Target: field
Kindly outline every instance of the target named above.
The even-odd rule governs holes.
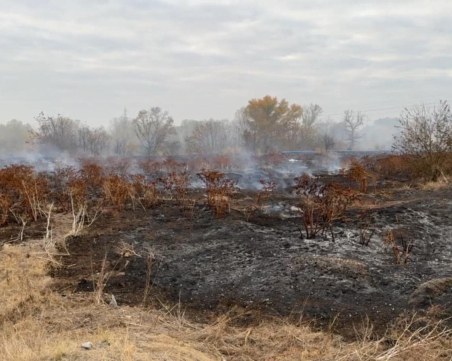
[[[91,159],[79,160],[73,167],[54,163],[4,166],[0,171],[0,219],[2,304],[0,353],[7,360],[411,360],[452,360],[452,266],[452,188],[446,179],[428,184],[415,181],[403,158],[390,155],[344,155],[333,158],[316,154],[275,154],[250,160],[228,158],[145,160],[110,159],[102,162]],[[94,345],[87,351],[80,347],[87,340]]]

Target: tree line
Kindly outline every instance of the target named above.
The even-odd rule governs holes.
[[[176,126],[169,112],[157,107],[142,110],[134,117],[129,117],[126,111],[120,116],[112,120],[110,127],[91,127],[81,122],[62,115],[53,116],[42,113],[35,118],[35,127],[13,120],[0,126],[0,153],[14,153],[38,146],[47,151],[67,152],[71,154],[100,156],[105,155],[130,156],[139,155],[147,156],[191,154],[205,154],[209,155],[240,151],[245,149],[256,154],[296,150],[314,150],[327,152],[333,150],[353,150],[359,142],[365,122],[365,116],[361,111],[346,110],[340,122],[328,122],[322,119],[323,110],[317,103],[303,106],[267,95],[263,97],[249,100],[247,105],[237,111],[233,120],[185,120]],[[421,106],[403,110],[399,120],[400,133],[393,142],[393,149],[398,152],[422,157],[426,163],[433,164],[431,172],[437,175],[441,170],[441,163],[447,153],[452,151],[452,118],[450,108],[446,101],[442,101],[432,109]]]
[[[360,135],[358,130],[363,124],[364,115],[349,110],[345,112],[344,121],[336,123],[328,123],[321,120],[322,108],[316,104],[303,106],[270,96],[250,100],[247,105],[236,112],[236,116],[232,121],[211,119],[205,120],[184,120],[177,127],[169,113],[157,106],[142,110],[134,117],[129,117],[126,112],[112,121],[109,127],[91,127],[77,120],[61,115],[48,115],[41,113],[36,117],[34,127],[15,120],[0,126],[0,152],[16,152],[35,144],[47,150],[63,151],[73,154],[79,153],[96,156],[110,154],[121,156],[141,155],[148,156],[184,154],[218,154],[245,148],[252,152],[260,154],[272,152],[292,150],[314,150],[353,149]]]

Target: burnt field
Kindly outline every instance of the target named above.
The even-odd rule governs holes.
[[[20,243],[32,238],[42,238],[49,251],[53,246],[56,261],[49,271],[54,279],[53,287],[62,294],[94,293],[100,301],[110,302],[113,294],[118,305],[181,305],[191,318],[205,319],[236,306],[252,311],[255,316],[269,314],[309,320],[319,327],[326,327],[352,338],[358,326],[370,321],[379,334],[399,318],[414,313],[433,319],[445,319],[452,316],[452,188],[446,185],[430,187],[408,182],[410,176],[404,172],[403,159],[392,156],[352,159],[322,158],[321,163],[313,155],[270,155],[253,167],[239,167],[227,159],[217,159],[215,164],[184,164],[180,160],[128,162],[123,160],[98,163],[91,160],[81,161],[78,167],[56,167],[50,171],[38,172],[28,166],[8,166],[0,171],[1,192],[0,235],[2,242]]]

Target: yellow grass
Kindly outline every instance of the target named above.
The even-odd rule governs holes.
[[[360,334],[360,341],[346,342],[338,336],[327,332],[315,332],[307,324],[295,325],[283,319],[265,319],[252,326],[239,326],[237,320],[244,316],[244,310],[234,309],[209,323],[190,322],[177,307],[168,311],[121,306],[115,307],[94,304],[92,295],[63,295],[51,290],[52,281],[47,275],[48,257],[39,244],[29,244],[25,246],[4,246],[0,253],[0,357],[1,361],[88,360],[165,360],[169,361],[248,360],[320,360],[324,361],[333,360],[452,360],[452,335],[439,327],[411,330],[412,322],[391,331],[386,340],[370,341],[371,327],[364,327]],[[82,350],[81,344],[87,341],[94,343],[92,350]]]
[[[450,187],[452,183],[452,178],[450,177],[443,177],[436,181],[430,181],[425,183],[421,185],[421,189],[424,190],[430,190],[435,191],[433,190],[438,190]]]

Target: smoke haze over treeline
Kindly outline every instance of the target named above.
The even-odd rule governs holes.
[[[370,121],[362,112],[350,110],[344,111],[343,119],[339,121],[324,120],[322,107],[314,103],[306,105],[291,104],[284,99],[280,100],[276,97],[266,96],[262,98],[250,100],[247,105],[237,111],[234,119],[183,120],[179,125],[175,124],[170,112],[157,107],[151,107],[131,116],[126,110],[116,118],[112,119],[108,127],[92,127],[82,121],[67,116],[39,113],[31,123],[12,120],[0,124],[0,155],[4,157],[18,156],[33,152],[37,152],[44,155],[65,154],[72,156],[170,156],[195,154],[208,155],[232,153],[244,150],[257,154],[288,151],[307,151],[327,152],[341,150],[390,150],[394,136],[397,131],[397,118],[386,118]]]

